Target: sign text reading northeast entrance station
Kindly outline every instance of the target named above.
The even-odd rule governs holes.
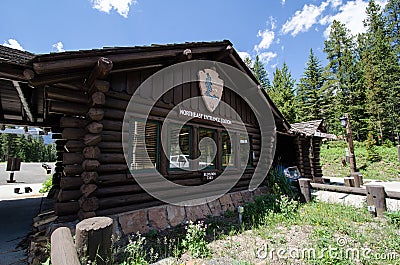
[[[201,119],[206,120],[217,122],[224,124],[232,124],[232,121],[230,120],[219,117],[209,115],[193,111],[180,109],[179,114],[184,116],[188,116],[193,118],[197,118]]]

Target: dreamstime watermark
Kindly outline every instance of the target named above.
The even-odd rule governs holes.
[[[293,247],[285,248],[283,247],[279,248],[271,247],[266,244],[256,249],[256,256],[258,259],[281,260],[321,260],[326,258],[336,260],[350,260],[354,261],[369,260],[397,260],[400,258],[400,254],[393,251],[380,252],[376,252],[370,248],[366,247],[349,247],[346,238],[338,237],[335,246],[331,245],[327,247],[319,248],[312,247],[306,248],[299,248]]]
[[[227,88],[244,100],[253,112],[257,119],[261,144],[259,159],[263,163],[258,163],[249,185],[249,191],[254,190],[262,183],[268,172],[274,158],[276,143],[275,121],[267,99],[254,81],[246,74],[234,67],[220,62],[200,60],[194,60],[172,65],[157,72],[145,80],[136,90],[132,96],[125,113],[122,130],[123,130],[122,139],[125,158],[130,169],[130,154],[131,150],[132,120],[151,121],[150,114],[160,100],[167,92],[176,87],[185,88],[185,84],[200,84],[204,90],[201,98],[193,96],[174,105],[161,124],[160,141],[160,147],[157,151],[169,150],[168,133],[168,126],[172,124],[179,129],[194,118],[215,122],[222,126],[228,134],[231,141],[238,132],[246,135],[246,139],[240,142],[242,150],[247,151],[247,156],[239,155],[239,165],[247,165],[248,156],[251,149],[245,123],[233,107],[225,103],[222,99],[222,89]],[[197,186],[185,186],[177,184],[167,179],[154,167],[146,171],[146,177],[131,169],[131,174],[139,185],[149,194],[161,201],[171,204],[182,206],[191,206],[203,204],[214,200],[224,195],[236,185],[244,172],[245,167],[237,167],[234,172],[225,170],[216,178],[210,182]],[[209,164],[199,163],[205,160],[200,156],[194,159],[184,154],[179,146],[175,157],[185,157],[189,165],[198,165],[193,168],[181,167],[180,170],[189,172],[205,169]],[[215,160],[217,147],[216,142],[211,137],[205,137],[198,142],[199,150],[209,149]],[[228,117],[220,116],[213,113],[216,108],[217,104],[221,105]],[[153,163],[145,148],[145,156],[140,158],[143,163],[148,164]],[[137,142],[146,142],[145,135],[137,135]],[[234,153],[232,144],[230,152]],[[204,104],[200,103],[202,99]]]

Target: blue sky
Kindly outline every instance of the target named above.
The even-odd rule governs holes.
[[[260,55],[271,78],[276,66],[281,67],[285,61],[297,82],[302,75],[311,47],[319,58],[324,63],[323,43],[327,36],[330,25],[335,18],[346,24],[354,35],[363,31],[362,21],[365,17],[365,10],[368,0],[356,0],[352,1],[340,0],[258,0],[248,1],[204,0],[200,1],[188,0],[43,0],[37,1],[27,0],[0,0],[0,44],[36,53],[42,53],[99,48],[107,46],[129,46],[199,41],[211,41],[229,39],[242,57]],[[376,0],[384,6],[386,0]]]

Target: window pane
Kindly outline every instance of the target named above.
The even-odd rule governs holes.
[[[204,167],[211,168],[215,168],[215,155],[216,151],[215,146],[208,143],[201,145],[200,147],[199,145],[200,157],[199,164],[199,168],[206,168]],[[199,142],[204,138],[208,137],[212,139],[216,143],[215,135],[216,135],[214,130],[205,129],[201,128],[199,131]]]
[[[175,125],[171,125],[169,133],[169,140],[170,146],[169,150],[170,162],[170,169],[190,169],[189,157],[190,159],[190,142],[191,132],[190,127],[183,127],[179,131],[179,127]]]
[[[239,138],[239,142],[240,146],[239,145],[240,153],[240,163],[241,168],[251,167],[253,166],[252,164],[253,158],[252,154],[251,137],[243,134],[240,134]]]
[[[221,133],[222,143],[222,167],[233,167],[234,165],[233,145],[232,145],[230,137],[228,133],[227,132],[223,132]]]
[[[131,170],[136,170],[156,168],[157,166],[157,158],[158,132],[158,124],[156,123],[148,122],[145,126],[145,123],[141,121],[132,121],[131,124]],[[146,149],[150,159],[147,159]]]

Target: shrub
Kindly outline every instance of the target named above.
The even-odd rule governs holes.
[[[182,246],[183,246],[185,250],[189,251],[190,255],[195,258],[202,258],[207,257],[210,253],[210,251],[207,246],[206,237],[206,233],[207,225],[202,222],[194,223],[191,220],[188,225],[185,227],[186,231],[186,233],[185,237],[182,242]]]
[[[123,265],[141,265],[148,264],[145,258],[146,256],[146,252],[144,246],[145,242],[145,238],[139,234],[138,233],[136,241],[131,238],[129,240],[129,244],[126,246],[125,251],[126,256],[124,261],[120,264]]]
[[[52,177],[48,177],[45,181],[44,183],[43,181],[42,188],[38,191],[41,193],[45,193],[49,192],[52,187]]]
[[[376,140],[374,139],[373,134],[372,132],[369,132],[367,139],[365,142],[365,144],[367,151],[367,160],[370,162],[376,162],[381,161],[382,157],[379,154],[377,150],[376,144]]]
[[[396,211],[398,212],[390,212],[386,213],[386,216],[389,222],[390,223],[397,227],[398,228],[400,228],[400,211]]]

